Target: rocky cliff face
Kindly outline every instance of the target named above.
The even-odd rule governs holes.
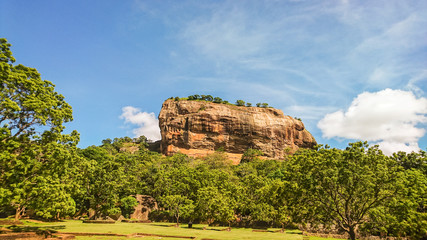
[[[271,108],[248,107],[220,104],[203,101],[190,101],[186,100],[176,101],[171,99],[164,102],[159,115],[159,123],[161,131],[161,150],[163,154],[170,155],[179,152],[195,157],[202,156],[212,153],[216,150],[222,148],[235,163],[239,162],[243,152],[250,148],[261,150],[267,158],[279,159],[283,158],[287,152],[295,152],[299,147],[308,148],[314,146],[316,142],[312,135],[306,130],[302,122],[289,116],[284,116],[283,112],[277,109]]]

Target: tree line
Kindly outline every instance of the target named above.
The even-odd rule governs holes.
[[[191,95],[185,98],[175,97],[171,97],[168,99],[173,99],[176,101],[184,100],[197,101],[205,101],[222,104],[228,104],[233,105],[230,102],[219,97],[214,97],[211,95],[202,95],[194,94],[196,95]],[[243,100],[238,100],[237,99],[234,105],[239,106],[241,106],[252,107],[252,103],[246,102]],[[259,107],[266,108],[270,107],[268,103],[256,103],[256,107]]]
[[[48,219],[76,218],[94,213],[93,218],[102,218],[107,216],[121,214],[128,218],[137,202],[132,195],[143,194],[152,196],[158,201],[160,208],[151,214],[152,218],[179,222],[188,221],[239,226],[251,226],[256,225],[288,227],[298,225],[302,228],[346,232],[352,240],[359,235],[396,236],[409,236],[415,239],[425,238],[427,229],[427,152],[409,153],[399,152],[389,156],[384,155],[376,146],[370,146],[365,142],[356,142],[341,150],[319,145],[312,149],[302,149],[282,160],[271,160],[261,159],[262,152],[250,148],[244,153],[240,164],[234,166],[223,151],[218,151],[203,158],[192,158],[182,154],[166,156],[148,150],[147,140],[144,136],[133,139],[128,137],[103,140],[101,145],[78,149],[79,133],[73,130],[70,134],[63,134],[64,124],[72,120],[72,109],[49,81],[42,80],[36,69],[15,64],[9,44],[4,38],[0,40],[0,217],[14,215],[16,220],[30,213],[39,218]]]

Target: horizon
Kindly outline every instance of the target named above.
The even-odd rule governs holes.
[[[253,103],[264,102],[290,116],[301,118],[306,128],[318,142],[336,148],[345,148],[349,142],[368,141],[371,146],[377,144],[386,152],[427,150],[427,28],[427,1],[421,1],[320,1],[315,3],[304,1],[184,1],[180,2],[129,0],[118,3],[111,0],[86,2],[81,0],[69,4],[48,0],[41,2],[4,0],[0,12],[0,32],[12,45],[11,50],[17,63],[37,69],[44,80],[49,80],[56,86],[55,90],[72,106],[74,121],[66,124],[66,133],[76,129],[81,135],[80,148],[100,144],[103,139],[128,136],[136,137],[140,134],[158,141],[156,121],[163,101],[170,97],[186,97],[193,94],[217,96],[232,103],[239,99]]]

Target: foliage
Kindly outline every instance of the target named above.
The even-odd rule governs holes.
[[[85,204],[81,205],[79,210],[86,211],[90,208],[95,211],[94,218],[110,215],[112,211],[117,211],[117,206],[122,200],[130,195],[135,195],[139,189],[143,188],[144,181],[141,181],[141,169],[146,164],[138,159],[143,156],[146,152],[137,152],[135,155],[128,152],[122,152],[111,154],[108,150],[103,147],[91,146],[80,151],[80,155],[86,160],[84,165],[80,166],[84,173],[83,178],[85,185],[80,193],[82,200]],[[123,214],[127,214],[129,209],[123,208]]]
[[[245,101],[241,100],[237,100],[235,104],[238,106],[245,106]]]
[[[180,217],[188,217],[193,213],[194,209],[193,201],[189,199],[185,196],[179,195],[168,195],[162,198],[161,199],[161,200],[165,207],[169,208],[170,215],[175,217],[177,225],[178,227]]]
[[[288,162],[289,182],[295,182],[293,189],[293,195],[298,198],[294,205],[300,209],[300,218],[311,222],[332,223],[349,233],[351,239],[355,239],[358,226],[366,221],[367,214],[379,207],[385,202],[390,201],[402,188],[400,183],[401,179],[400,169],[396,162],[385,156],[376,146],[368,148],[367,143],[358,142],[350,144],[345,150],[331,149],[320,147],[315,150],[303,150]]]
[[[263,155],[263,152],[261,150],[249,148],[243,154],[240,162],[241,164],[254,161],[260,160],[260,158],[259,157]]]
[[[120,200],[121,206],[120,204],[121,212],[126,218],[129,218],[131,213],[134,211],[134,207],[138,205],[138,203],[135,197],[131,196],[128,196],[121,199]]]
[[[38,216],[45,218],[56,218],[73,213],[75,204],[69,195],[74,189],[73,180],[77,171],[73,164],[79,159],[76,153],[76,145],[79,139],[79,134],[75,131],[68,135],[61,134],[64,129],[63,124],[72,120],[72,109],[65,101],[63,96],[55,92],[54,85],[50,82],[42,79],[37,70],[20,64],[12,65],[15,61],[10,50],[10,45],[6,39],[0,39],[0,139],[1,143],[0,148],[0,209],[6,209],[8,204],[15,209],[15,218],[19,219],[27,208],[32,208]]]
[[[416,239],[421,239],[425,236],[427,228],[427,211],[425,204],[427,201],[427,179],[420,171],[412,169],[401,173],[403,174],[402,183],[404,187],[395,196],[395,197],[386,202],[380,207],[369,212],[370,221],[363,224],[362,231],[365,235],[384,235],[400,237],[405,236],[410,236]]]
[[[198,101],[205,101],[222,104],[229,104],[229,102],[219,97],[214,97],[211,95],[202,95],[194,94],[196,95],[191,95],[186,98],[183,99],[187,100],[194,101],[200,100]],[[245,106],[246,103],[247,108],[248,107],[252,107],[252,104],[248,102],[247,104],[246,102],[242,100],[237,100],[235,104],[235,105],[240,106]],[[256,106],[259,107],[264,107],[264,108],[268,107],[268,104],[266,103],[257,103]],[[175,101],[183,100],[181,98],[177,97],[175,97]],[[172,98],[174,97],[170,98],[168,99],[174,99]]]
[[[197,209],[201,220],[206,220],[210,224],[214,222],[214,221],[230,223],[230,221],[234,219],[234,210],[236,207],[236,200],[232,197],[231,192],[221,192],[218,188],[211,186],[199,189],[197,196]]]

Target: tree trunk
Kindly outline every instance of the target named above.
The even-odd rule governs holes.
[[[176,227],[179,227],[179,216],[180,215],[176,216],[176,222],[177,220],[176,224]]]
[[[352,240],[356,240],[356,237],[355,228],[351,226],[349,228],[348,234],[349,232],[349,238]]]
[[[22,213],[25,209],[25,207],[18,207],[16,210],[15,218],[15,222],[19,221],[20,218]]]
[[[20,217],[20,213],[18,209],[16,211],[15,218],[15,222],[17,222],[18,221]]]

